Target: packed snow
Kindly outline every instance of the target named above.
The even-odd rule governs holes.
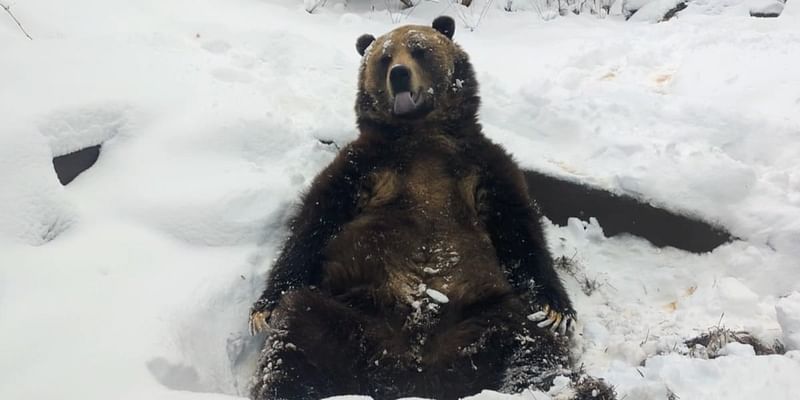
[[[792,294],[779,300],[776,306],[777,318],[783,332],[784,338],[784,343],[787,349],[792,350],[800,350],[800,293],[795,292]]]
[[[469,10],[446,1],[423,1],[414,9],[399,11],[393,3],[329,0],[307,14],[304,1],[225,0],[28,0],[11,3],[11,10],[34,39],[29,41],[3,9],[0,18],[0,399],[230,399],[244,397],[263,337],[249,337],[246,317],[284,236],[287,214],[315,174],[334,158],[338,147],[356,136],[353,107],[359,58],[353,45],[361,33],[380,34],[404,23],[429,24],[436,15],[452,14],[458,23],[454,39],[470,53],[482,88],[481,120],[487,135],[508,148],[522,166],[642,197],[655,204],[718,222],[743,239],[698,256],[670,248],[658,249],[635,237],[606,238],[596,221],[572,220],[567,228],[545,224],[554,255],[571,259],[575,268],[560,271],[579,312],[573,348],[589,374],[607,379],[625,399],[796,399],[800,386],[800,116],[800,1],[788,1],[780,18],[751,19],[747,0],[698,0],[666,23],[628,22],[617,12],[603,19],[588,15],[547,18],[543,10],[522,4],[505,13],[506,2],[475,1]],[[747,331],[766,344],[780,339],[789,351],[784,355],[757,356],[750,346],[729,344],[719,358],[690,358],[683,342],[716,327]],[[64,188],[58,183],[50,158],[103,142],[99,162]],[[549,392],[506,395],[485,391],[472,399],[559,399],[562,395],[558,384]],[[440,304],[448,300],[444,294],[428,290],[427,295]]]

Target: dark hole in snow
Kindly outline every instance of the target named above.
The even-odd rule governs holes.
[[[755,11],[751,10],[750,12],[750,16],[752,17],[759,18],[775,18],[779,16],[780,16],[782,10],[780,11]]]
[[[762,18],[774,18],[778,17],[781,13],[767,13],[755,12],[751,11],[750,14],[751,17]]]
[[[84,171],[94,165],[98,158],[100,153],[101,145],[97,145],[86,148],[64,155],[53,158],[53,164],[59,180],[63,186],[68,184]]]
[[[595,217],[601,225],[606,236],[613,236],[626,233],[642,237],[658,247],[670,246],[695,253],[708,252],[719,246],[736,239],[724,229],[694,218],[658,208],[630,196],[621,195],[556,178],[532,171],[524,171],[530,195],[537,203],[543,214],[555,224],[566,225],[568,218],[573,217],[584,219]]]

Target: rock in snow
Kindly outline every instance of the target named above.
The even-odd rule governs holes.
[[[750,14],[752,17],[765,18],[771,18],[778,17],[784,9],[785,0],[753,0],[750,4]]]
[[[623,13],[627,20],[645,22],[659,22],[668,20],[687,7],[687,0],[624,0],[622,7]]]

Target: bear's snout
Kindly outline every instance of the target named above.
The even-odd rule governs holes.
[[[393,104],[392,111],[394,115],[406,117],[413,116],[419,116],[420,107],[422,103],[421,98],[421,93],[418,89],[415,94],[412,88],[412,70],[408,67],[402,64],[396,64],[389,69],[389,83]]]
[[[400,64],[392,66],[389,72],[389,81],[391,89],[394,94],[405,92],[411,92],[411,70],[407,66]]]

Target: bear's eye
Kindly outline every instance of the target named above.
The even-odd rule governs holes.
[[[388,54],[385,54],[380,57],[379,62],[384,66],[388,66],[388,65],[391,61],[392,57]]]
[[[411,54],[413,58],[417,59],[421,59],[425,58],[427,52],[425,48],[423,47],[416,47],[412,49]]]

